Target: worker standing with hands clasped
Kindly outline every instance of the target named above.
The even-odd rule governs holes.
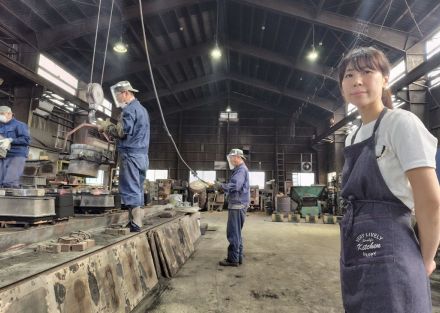
[[[250,200],[250,192],[248,168],[244,162],[245,158],[241,149],[232,149],[227,156],[227,158],[232,174],[228,183],[223,183],[215,182],[214,187],[216,190],[223,189],[228,196],[228,210],[227,233],[227,237],[229,244],[227,258],[219,262],[219,265],[224,266],[237,266],[243,262],[243,250],[242,229],[245,221],[246,213]]]
[[[435,172],[435,157],[437,140],[413,113],[400,109],[392,109],[392,101],[388,86],[390,65],[384,54],[373,47],[356,49],[347,54],[341,62],[339,77],[341,91],[346,101],[356,106],[362,119],[362,125],[347,137],[344,154],[345,160],[343,171],[342,196],[346,203],[346,212],[341,222],[341,257],[340,261],[343,304],[346,313],[432,313],[429,275],[437,268],[434,259],[440,240],[440,188]],[[414,207],[419,230],[419,241],[411,226],[411,211]]]
[[[4,187],[8,188],[20,186],[20,177],[23,173],[26,159],[29,151],[30,135],[28,126],[24,123],[17,120],[13,117],[13,113],[10,107],[6,106],[0,106],[0,187]]]
[[[99,130],[108,134],[117,140],[117,147],[119,154],[119,189],[122,203],[129,209],[129,225],[131,232],[136,232],[140,231],[143,225],[144,209],[144,191],[143,187],[149,162],[148,155],[150,136],[150,123],[149,116],[147,111],[133,95],[139,90],[134,89],[128,81],[122,81],[111,87],[111,92],[117,107],[123,108],[120,120],[116,125],[112,124],[109,120],[98,122]]]

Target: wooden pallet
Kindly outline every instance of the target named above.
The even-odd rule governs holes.
[[[49,225],[54,225],[57,221],[53,219],[49,219],[45,218],[46,219],[40,219],[20,220],[14,220],[0,221],[0,228],[17,227],[22,227],[26,229],[32,226]]]

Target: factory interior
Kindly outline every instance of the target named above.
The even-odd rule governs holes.
[[[431,0],[11,0],[0,0],[0,313],[197,313],[275,312],[314,313],[440,313],[440,203],[440,2]],[[382,95],[375,103],[381,103],[385,93],[390,91],[393,110],[384,109],[368,121],[365,107],[353,100],[366,96],[346,92],[350,79],[358,79],[357,87],[375,88],[368,79],[381,75]],[[410,131],[389,135],[391,144],[378,155],[352,164],[351,157],[357,150],[364,157],[391,121],[386,115],[409,117],[421,134]],[[401,161],[401,181],[406,191],[405,200],[398,196],[384,175],[383,158],[390,158],[396,144],[412,146],[391,161]],[[350,51],[368,46],[383,52],[391,67],[387,76],[376,64],[354,58]],[[369,143],[353,141],[376,119]],[[383,204],[391,195],[402,209],[394,222],[394,205]],[[423,157],[418,166],[405,167],[407,155]],[[374,74],[357,68],[355,62],[366,62]],[[353,238],[358,250],[349,252],[348,238]],[[361,268],[357,278],[346,279],[354,268]],[[390,241],[395,254],[382,256]],[[371,214],[374,222],[361,222],[363,214]],[[341,74],[340,69],[348,57],[353,57]],[[359,143],[365,150],[344,148]],[[434,183],[415,179],[434,176]],[[438,264],[426,276],[427,264]],[[355,199],[357,192],[374,196]],[[399,272],[400,264],[411,264]],[[395,231],[389,240],[388,227]]]

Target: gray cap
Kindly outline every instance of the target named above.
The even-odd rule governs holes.
[[[246,159],[244,155],[242,150],[240,149],[235,148],[233,149],[232,149],[228,155],[228,156],[232,156],[231,155],[242,157],[241,158],[246,160]]]
[[[7,113],[12,112],[11,108],[7,106],[0,106],[0,113]]]
[[[135,89],[132,87],[130,82],[128,81],[121,81],[119,82],[113,86],[115,91],[117,92],[126,91],[139,92],[139,90]]]

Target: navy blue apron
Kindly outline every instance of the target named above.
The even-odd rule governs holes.
[[[342,196],[345,201],[347,210],[341,222],[341,257],[340,261],[342,294],[344,308],[347,313],[431,313],[432,309],[429,279],[426,274],[419,245],[411,225],[411,210],[392,194],[385,182],[377,164],[375,148],[375,133],[386,111],[386,107],[381,113],[375,124],[372,136],[364,141],[354,144],[357,131],[353,136],[351,145],[345,148],[344,154],[345,160],[343,171]]]

